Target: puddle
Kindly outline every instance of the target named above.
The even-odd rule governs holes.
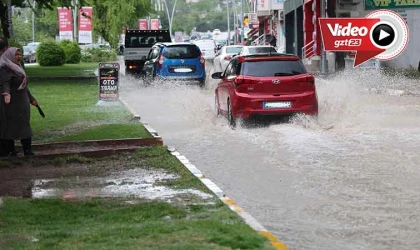
[[[33,181],[32,194],[32,198],[61,197],[64,199],[72,199],[94,197],[117,197],[156,200],[170,202],[177,200],[176,197],[183,196],[190,196],[192,201],[197,199],[204,200],[214,198],[214,196],[198,190],[190,189],[172,189],[157,183],[167,180],[172,180],[178,178],[176,174],[167,173],[161,170],[151,170],[136,168],[134,169],[129,169],[109,174],[104,177],[90,177],[72,176],[67,178],[45,179],[38,179]]]

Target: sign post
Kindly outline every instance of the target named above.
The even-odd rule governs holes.
[[[99,66],[98,80],[99,82],[98,87],[99,85],[99,99],[102,100],[118,100],[119,98],[119,73],[120,67],[119,63],[100,63]]]

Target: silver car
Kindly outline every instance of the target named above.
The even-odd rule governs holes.
[[[215,68],[215,72],[219,72],[221,71],[223,72],[226,68],[233,56],[238,55],[241,51],[243,47],[244,46],[238,45],[234,45],[230,46],[223,46],[216,54],[214,59],[213,60],[213,64]]]
[[[23,59],[25,63],[35,63],[36,61],[36,53],[34,49],[30,46],[23,46]]]
[[[246,55],[263,54],[274,53],[278,53],[276,49],[272,46],[268,45],[256,45],[254,46],[244,46],[239,54],[240,55]]]

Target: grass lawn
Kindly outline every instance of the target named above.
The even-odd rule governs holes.
[[[214,196],[213,202],[193,202],[186,200],[170,203],[153,200],[142,200],[135,197],[123,198],[88,198],[81,200],[65,200],[57,198],[39,199],[5,198],[4,205],[0,210],[0,249],[8,250],[27,249],[87,249],[91,250],[100,249],[120,249],[124,250],[135,249],[153,250],[170,249],[179,250],[200,249],[217,249],[221,250],[236,249],[252,249],[265,250],[272,249],[267,239],[261,236],[247,225],[232,211]],[[173,156],[168,153],[165,147],[143,148],[135,153],[85,161],[83,163],[83,168],[89,168],[91,164],[96,164],[99,171],[105,166],[116,171],[127,166],[131,168],[145,168],[160,169],[170,173],[177,173],[180,177],[176,180],[165,180],[166,185],[180,189],[190,188],[202,190],[209,193],[206,187],[196,178]],[[44,165],[32,161],[33,166],[41,170]],[[118,165],[110,166],[109,162],[113,162]],[[22,163],[20,167],[26,166]],[[132,202],[127,203],[127,199]]]
[[[88,77],[95,77],[94,71],[98,68],[99,63],[81,63],[77,64],[66,64],[62,66],[41,66],[37,65],[31,66],[25,66],[26,73],[30,77],[75,77],[85,76]]]
[[[98,89],[97,82],[88,80],[80,81],[56,80],[45,80],[43,81],[34,81],[30,82],[29,87],[30,91],[38,101],[46,116],[45,119],[41,117],[33,106],[31,106],[31,123],[34,134],[33,139],[38,142],[109,139],[150,137],[150,135],[144,127],[139,122],[132,119],[132,115],[121,102],[111,102],[107,101],[98,103]]]

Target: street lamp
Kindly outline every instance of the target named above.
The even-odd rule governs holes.
[[[170,35],[171,37],[172,35],[172,26],[173,16],[175,11],[177,0],[175,0],[175,1],[172,11],[172,15],[170,16],[168,7],[167,2],[167,0],[164,0],[166,10],[168,18],[169,25]]]

